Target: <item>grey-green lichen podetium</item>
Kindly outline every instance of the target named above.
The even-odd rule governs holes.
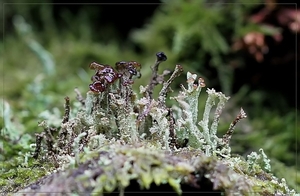
[[[152,69],[152,77],[148,85],[140,88],[140,94],[133,93],[132,86],[135,76],[139,75],[140,64],[132,61],[128,62],[123,61],[116,63],[117,72],[110,66],[93,63],[91,67],[96,71],[85,100],[76,89],[78,99],[82,106],[74,117],[70,118],[70,105],[69,98],[66,98],[65,115],[59,130],[51,129],[44,122],[45,132],[37,135],[36,149],[34,154],[35,158],[51,161],[56,167],[56,171],[21,190],[15,194],[41,195],[52,192],[77,195],[100,195],[117,191],[120,195],[124,195],[134,182],[138,183],[140,187],[134,187],[135,191],[147,189],[151,191],[154,186],[169,185],[179,196],[185,191],[218,191],[227,195],[292,195],[296,193],[287,187],[285,179],[278,179],[270,173],[271,167],[268,159],[262,149],[257,153],[253,152],[246,159],[231,156],[229,143],[236,123],[247,116],[243,108],[230,125],[228,131],[221,139],[216,136],[220,116],[225,105],[229,98],[222,93],[210,88],[206,90],[208,96],[203,113],[203,119],[198,120],[198,100],[201,91],[205,86],[205,82],[195,74],[187,72],[187,87],[181,86],[181,90],[177,96],[172,97],[178,104],[171,107],[167,106],[166,102],[171,83],[184,71],[182,65],[176,65],[173,73],[166,71],[159,75],[158,70],[159,64],[168,59],[163,52],[156,53],[157,59]],[[162,88],[156,100],[153,96],[153,90],[157,84],[162,84]],[[209,118],[212,108],[216,105],[214,116],[211,123]],[[170,75],[168,80],[163,79],[168,75]]]

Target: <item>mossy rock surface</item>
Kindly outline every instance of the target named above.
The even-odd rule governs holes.
[[[213,192],[219,195],[224,192],[227,195],[270,195],[281,190],[276,188],[275,183],[268,183],[273,180],[271,175],[261,170],[260,175],[251,175],[241,169],[246,169],[234,164],[234,161],[229,159],[223,160],[216,157],[207,157],[201,151],[186,148],[176,152],[159,151],[151,147],[144,147],[148,144],[124,145],[118,142],[112,142],[109,146],[105,146],[96,151],[81,154],[80,162],[77,167],[70,166],[63,171],[59,171],[44,177],[23,189],[18,191],[15,195],[56,195],[66,194],[91,195],[99,195],[112,193],[125,194],[131,192],[159,192],[164,191],[171,192],[175,195],[181,195],[190,192]],[[242,165],[243,161],[238,164]],[[244,165],[247,165],[245,161]]]

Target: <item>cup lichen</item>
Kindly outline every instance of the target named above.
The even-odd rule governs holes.
[[[154,190],[153,186],[169,185],[179,196],[185,191],[211,191],[233,195],[274,195],[296,194],[293,190],[288,189],[285,180],[280,180],[271,174],[269,161],[262,149],[259,154],[251,153],[246,161],[241,157],[232,157],[229,143],[237,122],[246,117],[246,113],[242,109],[230,125],[226,134],[221,138],[217,137],[217,130],[220,116],[225,105],[229,98],[222,93],[210,88],[206,90],[208,97],[206,102],[202,120],[198,120],[198,106],[200,93],[205,86],[205,81],[193,73],[187,72],[187,88],[182,85],[181,90],[177,96],[171,97],[179,104],[171,107],[167,106],[168,95],[172,83],[183,71],[182,65],[176,65],[173,72],[166,71],[158,75],[158,65],[168,59],[163,52],[159,52],[152,70],[152,77],[148,85],[140,88],[140,94],[136,94],[133,90],[133,82],[141,76],[140,70],[141,65],[134,61],[118,61],[115,68],[93,62],[89,67],[96,71],[85,98],[75,89],[79,103],[76,116],[70,116],[70,98],[65,98],[65,113],[60,127],[49,127],[46,121],[39,125],[44,127],[44,132],[36,135],[35,151],[33,157],[39,160],[50,161],[55,166],[56,172],[30,185],[19,191],[19,193],[28,194],[43,192],[58,192],[79,194],[83,192],[89,195],[117,192],[123,196],[135,181],[141,186],[134,190]],[[159,92],[158,97],[154,98],[154,89],[158,84],[162,84],[162,88]],[[210,123],[211,110],[216,105],[214,116]],[[170,75],[168,80],[163,79],[168,75]]]

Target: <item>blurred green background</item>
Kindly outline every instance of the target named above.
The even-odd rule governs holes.
[[[64,4],[57,1],[44,0],[37,3],[24,3],[20,0],[16,0],[10,3],[2,2],[0,16],[3,22],[3,27],[0,32],[3,37],[0,50],[3,66],[0,77],[1,85],[0,95],[2,100],[1,111],[0,161],[10,160],[29,151],[29,144],[35,141],[34,134],[43,130],[36,125],[45,118],[54,125],[59,125],[63,112],[64,96],[70,96],[72,104],[76,104],[76,95],[73,88],[77,87],[85,96],[93,71],[87,67],[93,61],[112,65],[121,60],[129,61],[134,60],[142,64],[142,79],[135,81],[134,88],[138,91],[139,85],[146,85],[151,74],[150,67],[154,62],[156,52],[163,51],[169,59],[160,66],[160,73],[164,69],[173,69],[177,63],[183,65],[185,72],[189,71],[194,72],[205,79],[207,88],[214,88],[231,97],[221,118],[219,135],[224,134],[241,106],[249,116],[237,126],[231,144],[233,153],[245,156],[251,152],[263,148],[265,152],[272,160],[273,172],[282,177],[295,176],[289,183],[295,189],[300,183],[300,179],[294,174],[300,167],[296,164],[300,159],[296,154],[299,143],[300,128],[297,117],[296,100],[297,56],[296,49],[300,42],[295,37],[299,30],[299,13],[294,4],[271,0],[256,0],[252,1],[240,0],[235,2],[208,0],[178,0],[152,1],[148,3],[121,3],[82,4],[78,3]],[[186,79],[184,74],[176,80],[172,87],[175,92],[179,90],[179,84],[184,84]],[[200,107],[204,108],[205,95],[202,95]],[[12,165],[19,164],[15,161]]]

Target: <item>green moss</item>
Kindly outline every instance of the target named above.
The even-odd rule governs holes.
[[[23,162],[23,160],[15,158],[12,159],[4,162],[0,162],[1,174],[0,182],[0,186],[4,188],[0,190],[5,193],[14,192],[22,188],[26,185],[32,183],[36,181],[42,177],[47,175],[53,171],[54,169],[53,164],[45,162],[41,163],[40,161],[35,160],[32,158],[30,158],[27,165],[26,166],[22,166]]]
[[[147,146],[147,144],[139,143],[135,145],[124,145],[117,142],[111,141],[109,145],[90,153],[83,153],[79,166],[76,168],[68,168],[64,171],[46,176],[42,183],[38,181],[19,191],[25,194],[28,193],[34,195],[40,192],[70,192],[74,193],[85,192],[88,194],[97,194],[110,193],[114,191],[121,192],[126,191],[132,181],[137,181],[140,187],[135,187],[135,191],[151,189],[153,184],[159,186],[165,184],[169,185],[177,195],[182,194],[182,188],[184,184],[196,187],[198,187],[198,191],[204,190],[203,185],[209,180],[209,184],[210,189],[205,191],[218,191],[223,192],[227,195],[235,194],[242,195],[257,195],[258,193],[263,195],[282,194],[292,194],[293,192],[286,189],[287,188],[284,180],[280,180],[262,170],[260,175],[257,173],[250,173],[246,170],[235,171],[234,168],[242,164],[247,164],[247,162],[236,158],[221,160],[216,157],[208,157],[200,150],[183,149],[177,152],[170,152],[157,150]],[[31,187],[39,188],[34,190]]]

